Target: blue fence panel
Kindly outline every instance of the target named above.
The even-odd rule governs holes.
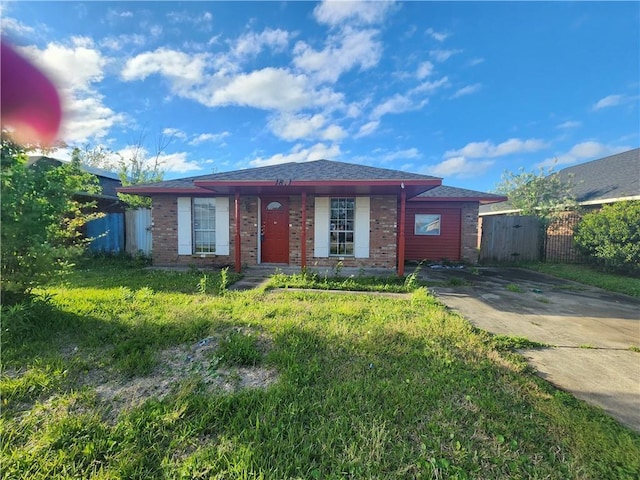
[[[103,252],[116,253],[124,250],[124,214],[120,213],[108,213],[105,217],[93,220],[87,223],[87,237],[95,239],[89,244],[89,249],[94,252]]]

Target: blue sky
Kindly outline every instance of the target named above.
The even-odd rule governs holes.
[[[126,155],[129,147],[143,136],[150,156],[160,134],[173,140],[161,156],[167,179],[280,163],[324,158],[445,177],[444,184],[491,192],[505,169],[513,171],[553,165],[558,169],[640,146],[640,2],[406,2],[2,2],[2,33],[54,78],[63,96],[67,117],[60,137],[71,146],[102,145]],[[68,151],[58,151],[56,157],[68,157]]]

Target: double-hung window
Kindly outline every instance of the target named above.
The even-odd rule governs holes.
[[[354,256],[354,250],[355,212],[355,198],[330,198],[330,237],[329,252],[330,256]]]
[[[195,254],[211,254],[216,253],[216,198],[193,198],[193,248]]]

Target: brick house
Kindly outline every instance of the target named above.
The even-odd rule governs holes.
[[[175,265],[215,266],[234,265],[237,272],[245,265],[272,264],[310,266],[333,266],[340,260],[345,267],[375,267],[396,269],[403,276],[405,261],[442,260],[476,262],[478,208],[481,203],[504,201],[506,197],[442,185],[442,178],[399,171],[325,160],[302,163],[292,163],[179,179],[121,188],[120,192],[148,196],[152,199],[153,264],[158,266]]]

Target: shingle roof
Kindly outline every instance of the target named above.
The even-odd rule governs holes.
[[[467,198],[475,200],[481,199],[484,202],[488,203],[500,201],[505,198],[505,196],[496,194],[488,193],[472,190],[448,186],[440,185],[416,196],[415,199],[435,198],[442,199],[452,198],[461,199]]]
[[[569,181],[573,185],[571,190],[579,203],[586,204],[594,204],[607,203],[616,200],[640,196],[640,148],[631,150],[562,169],[556,173],[565,181]],[[488,206],[480,206],[480,213],[489,213],[513,211],[513,207],[507,202],[501,202]]]
[[[135,185],[141,187],[149,186],[161,188],[195,188],[194,181],[271,181],[275,179],[293,179],[299,181],[381,180],[432,180],[440,178],[401,171],[327,160],[318,160],[298,163],[294,162],[276,165],[185,178],[165,181],[147,185]]]

